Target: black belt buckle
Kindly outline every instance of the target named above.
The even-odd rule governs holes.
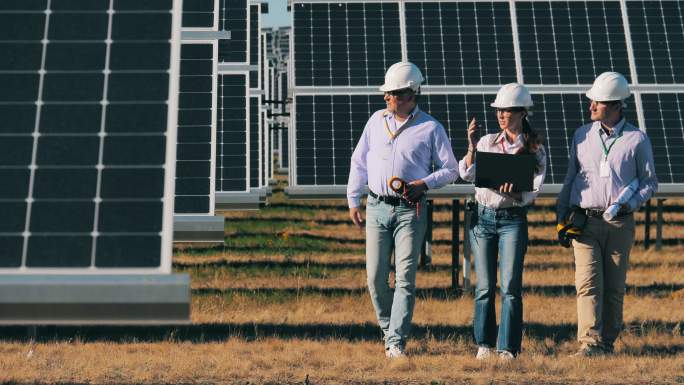
[[[604,212],[603,210],[597,209],[585,209],[585,214],[589,217],[602,217]]]

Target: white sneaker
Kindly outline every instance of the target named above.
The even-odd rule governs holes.
[[[515,359],[516,358],[512,353],[508,351],[503,350],[497,352],[500,360],[503,361],[511,361]]]
[[[394,359],[401,358],[405,358],[407,357],[403,349],[396,345],[394,345],[389,348],[385,350],[386,356],[387,358]]]
[[[476,358],[478,360],[484,360],[490,358],[492,355],[492,350],[488,347],[484,346],[480,346],[477,351]]]

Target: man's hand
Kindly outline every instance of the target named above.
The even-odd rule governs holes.
[[[362,215],[361,210],[358,206],[354,208],[350,208],[349,210],[349,214],[352,221],[357,227],[361,228],[363,224],[363,219]]]
[[[631,212],[631,208],[629,204],[627,203],[621,203],[620,206],[618,213],[621,214],[626,214]]]
[[[514,192],[512,191],[513,187],[513,183],[505,183],[499,187],[499,192],[519,201],[523,200],[522,199],[522,193],[520,192]]]
[[[406,185],[405,195],[408,200],[412,202],[416,202],[420,200],[423,195],[428,188],[424,181],[420,179],[411,182]]]

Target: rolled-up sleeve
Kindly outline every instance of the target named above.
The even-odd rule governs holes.
[[[639,181],[639,187],[631,198],[628,203],[632,211],[636,211],[640,206],[654,195],[658,187],[658,181],[655,173],[654,160],[651,142],[646,135],[644,139],[638,146],[635,154],[637,177]]]
[[[367,169],[367,155],[369,151],[369,145],[368,130],[369,124],[367,123],[360,139],[352,155],[351,160],[350,171],[347,186],[347,197],[349,208],[359,207],[361,204],[361,197],[368,180]]]
[[[432,162],[437,167],[435,171],[423,179],[429,189],[439,188],[455,181],[459,175],[458,163],[454,155],[449,139],[443,126],[439,125],[434,132],[432,148]]]
[[[467,152],[459,164],[459,174],[461,179],[468,182],[474,182],[476,175],[476,155],[473,161],[470,167],[467,167],[466,159],[468,155]],[[476,146],[476,151],[484,151],[483,143],[486,141],[481,139]]]
[[[541,146],[536,154],[537,160],[539,167],[536,171],[534,176],[533,183],[533,191],[528,191],[522,192],[522,199],[521,206],[525,206],[531,204],[535,200],[538,195],[545,178],[546,172],[546,153],[544,148],[545,147]]]

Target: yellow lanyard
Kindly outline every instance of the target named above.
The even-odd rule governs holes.
[[[390,114],[387,110],[383,114],[383,121],[390,140],[393,140],[397,137],[403,132],[418,115],[421,112],[419,111],[408,119],[402,127],[398,129],[396,133],[393,133],[389,127],[386,117]]]

